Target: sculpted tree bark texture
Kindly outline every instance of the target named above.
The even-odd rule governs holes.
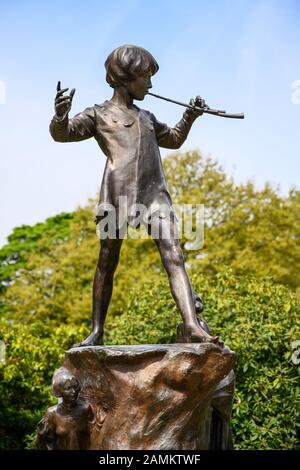
[[[211,403],[212,409],[210,436],[210,450],[232,450],[234,449],[230,423],[234,393],[235,377],[233,370],[232,369],[225,378],[219,382],[213,394]],[[185,331],[182,323],[180,323],[177,328],[177,343],[186,343]],[[199,313],[202,311],[202,302],[197,292],[193,292],[196,311]],[[197,316],[197,320],[202,329],[210,335],[211,332],[207,323],[203,318]],[[224,342],[220,341],[219,342],[220,347],[224,346]]]
[[[94,419],[90,427],[90,449],[136,449],[205,450],[211,447],[212,400],[218,384],[227,377],[235,362],[235,354],[227,348],[223,348],[211,343],[188,344],[96,347],[73,348],[66,353],[63,365],[82,385],[81,396],[93,409]]]

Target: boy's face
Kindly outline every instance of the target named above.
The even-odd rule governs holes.
[[[68,379],[64,384],[62,388],[62,396],[64,400],[64,402],[69,403],[74,403],[77,399],[79,393],[79,389],[77,381],[74,379]]]
[[[147,75],[139,77],[138,77],[128,82],[127,81],[126,87],[130,95],[136,100],[143,100],[145,96],[148,92],[148,89],[152,88],[151,77],[151,75]]]

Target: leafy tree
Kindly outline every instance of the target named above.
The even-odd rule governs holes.
[[[203,250],[198,255],[193,251],[186,251],[187,258],[193,269],[216,274],[221,269],[229,265],[237,274],[253,273],[258,276],[272,276],[275,282],[283,283],[300,292],[300,272],[297,268],[300,263],[300,190],[291,189],[287,197],[281,196],[277,189],[272,188],[267,182],[261,191],[257,189],[251,180],[244,184],[236,185],[232,179],[228,177],[219,165],[211,159],[203,159],[197,151],[172,155],[165,160],[166,173],[174,203],[196,204],[203,203],[205,207],[205,240]],[[183,245],[188,240],[183,239]]]
[[[24,225],[20,227],[15,228],[12,233],[8,238],[8,242],[0,251],[0,293],[2,293],[13,281],[19,274],[19,269],[25,267],[28,257],[35,252],[49,252],[52,246],[62,241],[66,241],[69,233],[69,225],[74,215],[65,212],[54,217],[49,218],[43,223],[39,223],[33,226]]]

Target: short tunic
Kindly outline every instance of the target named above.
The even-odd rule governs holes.
[[[158,211],[161,216],[165,217],[172,212],[172,203],[164,174],[159,147],[178,149],[184,142],[196,116],[186,111],[181,120],[173,129],[158,121],[153,114],[134,105],[130,108],[115,105],[112,101],[106,101],[102,104],[93,106],[86,109],[70,120],[67,115],[61,118],[53,117],[50,126],[50,132],[54,140],[61,142],[81,141],[93,136],[107,159],[101,186],[97,215],[102,216],[110,210],[115,210],[119,227],[125,222],[131,225],[135,225],[136,205],[143,205],[144,211],[144,217],[148,218],[154,211]]]

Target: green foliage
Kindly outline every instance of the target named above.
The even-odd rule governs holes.
[[[289,449],[297,447],[296,434],[299,405],[299,389],[296,382],[297,368],[291,362],[291,342],[299,339],[299,329],[300,257],[300,191],[292,189],[286,198],[269,185],[258,191],[252,182],[237,186],[212,159],[203,159],[197,151],[167,157],[164,163],[173,203],[205,204],[205,242],[202,251],[187,251],[185,238],[181,240],[194,286],[205,298],[205,317],[214,333],[220,336],[237,354],[237,388],[234,405],[233,424],[235,443],[239,449]],[[5,246],[0,251],[0,337],[7,345],[7,362],[0,366],[0,448],[26,448],[39,419],[51,402],[50,388],[52,373],[59,365],[64,351],[87,334],[90,321],[92,281],[99,250],[99,241],[95,234],[93,202],[71,214],[61,214],[33,227],[24,226],[15,229]],[[122,248],[120,262],[115,278],[114,292],[107,320],[106,343],[111,344],[174,343],[176,329],[180,318],[169,290],[168,281],[155,246],[151,240],[124,240]]]
[[[98,243],[93,225],[91,207],[84,209],[78,209],[73,215],[61,218],[61,225],[58,230],[58,237],[48,237],[48,230],[45,230],[35,250],[27,254],[26,264],[12,279],[11,284],[1,297],[6,313],[6,318],[12,321],[20,321],[24,323],[31,323],[37,321],[42,321],[46,318],[48,322],[54,321],[55,326],[61,322],[73,324],[80,324],[89,317],[90,289],[94,267],[97,257]],[[67,219],[68,227],[64,226]],[[62,238],[62,234],[69,235]]]
[[[49,252],[54,244],[67,239],[69,232],[69,224],[73,217],[73,214],[63,213],[53,217],[49,218],[43,223],[39,223],[33,226],[24,225],[20,227],[15,228],[12,233],[8,238],[8,243],[0,251],[0,293],[12,282],[14,277],[19,274],[18,270],[26,265],[27,260],[30,255],[35,252]]]
[[[194,251],[186,252],[188,260],[191,264],[191,268],[215,274],[228,266],[237,274],[245,274],[252,273],[258,276],[272,276],[275,282],[283,283],[296,290],[300,288],[300,272],[298,268],[300,261],[300,190],[291,189],[287,197],[281,196],[277,190],[267,183],[261,190],[257,190],[253,182],[249,181],[245,184],[236,185],[224,172],[218,164],[211,159],[203,159],[197,151],[183,154],[174,154],[165,160],[166,173],[172,195],[175,203],[205,204],[205,243],[200,257],[196,257]]]
[[[300,304],[294,293],[283,286],[275,285],[268,279],[258,281],[255,277],[235,276],[229,271],[218,274],[215,278],[209,278],[202,275],[194,275],[192,280],[195,288],[203,295],[205,302],[205,318],[208,322],[213,333],[220,336],[237,354],[236,377],[236,389],[232,423],[236,448],[245,449],[295,449],[300,446],[297,437],[297,423],[299,423],[300,395],[298,384],[299,369],[291,362],[292,350],[292,342],[300,337],[299,319],[300,313]],[[132,290],[127,311],[122,315],[113,319],[108,326],[107,344],[173,343],[176,339],[176,326],[180,320],[170,296],[169,290],[160,282],[155,283],[146,283],[142,288],[139,286]]]

